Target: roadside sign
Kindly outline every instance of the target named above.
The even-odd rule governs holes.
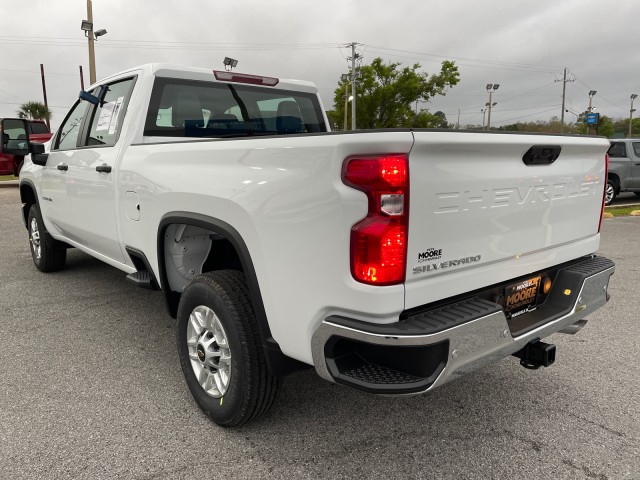
[[[599,117],[599,113],[588,113],[586,116],[586,124],[589,125],[597,125],[598,123]]]

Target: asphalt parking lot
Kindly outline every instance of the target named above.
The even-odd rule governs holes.
[[[272,413],[258,422],[237,430],[224,430],[211,423],[195,405],[183,381],[176,351],[173,322],[165,311],[161,294],[132,287],[121,272],[75,250],[69,251],[66,271],[44,275],[33,266],[20,213],[17,188],[1,188],[0,203],[0,478],[138,478],[228,478],[235,479],[288,478],[571,479],[640,479],[640,299],[637,291],[640,278],[640,218],[605,219],[600,251],[618,264],[610,288],[612,302],[592,316],[586,327],[575,336],[556,334],[547,340],[557,345],[557,363],[548,369],[526,371],[511,357],[423,396],[407,398],[376,397],[326,383],[309,370],[287,378]]]

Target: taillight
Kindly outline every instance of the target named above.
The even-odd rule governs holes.
[[[406,154],[349,157],[343,162],[342,179],[345,184],[365,193],[368,199],[368,212],[366,217],[351,228],[351,271],[354,278],[360,282],[375,285],[389,285],[403,283],[405,279],[408,231],[409,183],[408,158]]]
[[[601,229],[605,207],[606,195],[608,178],[609,160],[608,152],[605,156],[605,167],[604,182],[604,187],[602,205],[601,212],[598,229],[598,234],[601,230]]]

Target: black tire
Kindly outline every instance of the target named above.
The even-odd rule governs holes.
[[[616,197],[618,192],[617,189],[618,188],[616,182],[608,178],[605,193],[605,205],[610,205]]]
[[[640,192],[634,192],[635,195],[639,197],[640,197]]]
[[[29,211],[27,227],[29,236],[30,248],[34,264],[41,271],[46,273],[60,270],[64,268],[66,257],[66,245],[54,239],[46,230],[38,205],[34,203]]]
[[[224,427],[233,427],[242,425],[255,419],[269,411],[273,404],[279,389],[280,380],[272,375],[268,369],[263,351],[263,345],[254,312],[249,297],[245,277],[241,272],[230,270],[221,270],[200,275],[194,278],[181,295],[177,317],[177,343],[180,362],[186,382],[195,400],[202,410],[217,424]],[[206,378],[211,372],[217,372],[216,368],[203,367],[204,363],[200,362],[204,356],[200,342],[195,348],[193,341],[201,342],[206,337],[208,330],[204,329],[199,332],[189,325],[191,316],[197,307],[200,312],[203,306],[214,312],[221,325],[228,344],[230,359],[230,373],[226,390],[217,396],[207,393],[195,373],[196,368],[210,368],[204,374]],[[189,357],[188,328],[191,333],[192,351],[193,358]]]

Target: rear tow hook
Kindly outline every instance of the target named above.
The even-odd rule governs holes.
[[[547,367],[551,365],[555,362],[556,350],[556,346],[552,344],[548,344],[537,339],[530,342],[523,348],[512,355],[520,359],[520,365],[528,369],[537,369],[542,366]]]

